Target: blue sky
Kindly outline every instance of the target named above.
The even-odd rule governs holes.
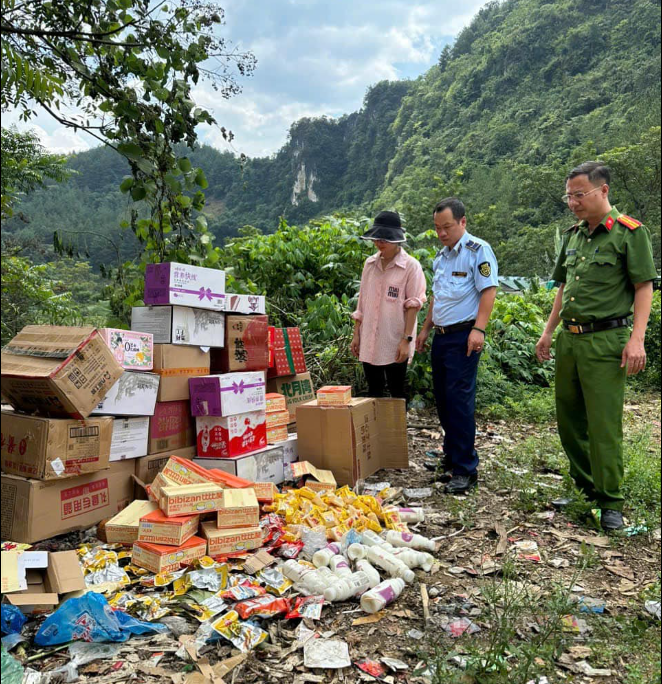
[[[359,109],[368,86],[385,79],[416,78],[436,62],[443,46],[451,42],[460,30],[467,25],[485,0],[431,0],[420,2],[404,0],[221,0],[226,24],[220,31],[239,48],[252,51],[259,61],[253,78],[239,79],[244,91],[230,100],[222,100],[206,82],[194,89],[194,100],[212,112],[219,124],[233,131],[235,138],[231,149],[223,140],[219,128],[204,126],[199,129],[200,140],[221,149],[254,156],[265,156],[275,153],[284,143],[291,123],[304,116],[339,116]],[[45,115],[40,115],[31,122],[48,148],[60,152],[86,149],[97,144],[93,140],[63,129]],[[16,119],[9,113],[2,123],[7,125]]]

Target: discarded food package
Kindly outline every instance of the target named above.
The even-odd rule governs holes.
[[[147,456],[150,420],[149,416],[134,416],[132,417],[118,417],[113,419],[111,447],[110,450],[110,460],[114,461],[138,458]]]
[[[217,512],[217,527],[220,529],[233,529],[245,527],[254,527],[259,525],[260,516],[259,505],[255,493],[253,489],[225,489],[222,505]]]
[[[215,522],[203,522],[201,525],[202,533],[208,544],[208,555],[213,557],[223,555],[233,554],[260,548],[263,542],[262,530],[259,526],[237,529],[230,529],[228,530],[218,529]]]
[[[186,264],[172,263],[160,263],[158,264],[147,264],[145,272],[145,281],[144,300],[147,305],[164,305],[173,304],[217,311],[225,311],[225,271],[201,267]]]
[[[333,491],[337,490],[337,484],[333,472],[329,470],[325,470],[317,468],[307,461],[297,462],[291,464],[292,479],[296,481],[302,478],[306,487],[316,492]]]
[[[219,510],[223,506],[224,496],[224,490],[217,484],[209,482],[203,484],[181,485],[163,487],[161,491],[159,505],[164,514],[169,517],[187,516]]]
[[[287,403],[284,395],[277,393],[267,393],[265,398],[266,402],[266,410],[267,414],[276,412],[287,411]]]
[[[168,402],[180,400],[189,400],[190,396],[189,389],[189,378],[210,375],[210,351],[205,351],[197,347],[191,347],[169,344],[156,344],[154,351],[154,372],[158,374],[161,380],[157,397],[157,402]]]
[[[59,479],[103,470],[108,467],[111,450],[112,418],[93,418],[82,421],[70,419],[44,418],[26,415],[10,411],[2,411],[2,430],[0,444],[2,472],[42,480]]]
[[[266,421],[266,415],[264,411],[253,411],[247,413],[225,417],[209,416],[196,418],[197,440],[198,457],[224,458],[254,452],[267,446]]]
[[[274,365],[268,369],[268,378],[276,377],[307,373],[307,369],[304,354],[303,346],[299,328],[294,327],[292,328],[275,328],[273,334],[274,345],[273,349],[274,353]]]
[[[304,663],[305,667],[313,669],[340,669],[351,666],[349,654],[349,648],[346,642],[338,640],[316,639],[309,639],[304,646]]]
[[[132,553],[132,563],[155,573],[171,572],[178,570],[183,566],[190,565],[193,561],[206,555],[207,549],[207,544],[205,540],[197,536],[193,536],[178,547],[169,545],[155,544],[147,542],[138,541],[134,543]]]
[[[200,519],[198,515],[175,517],[168,517],[159,509],[146,514],[140,519],[138,537],[138,541],[165,545],[180,546],[197,534]]]
[[[53,417],[70,417],[80,419],[88,416],[124,372],[96,329],[91,327],[39,326],[32,325],[26,327],[3,348],[1,356],[1,389],[3,397],[16,409],[30,413],[34,412]]]
[[[179,401],[157,402],[154,413],[150,420],[148,454],[157,453],[169,450],[174,450],[189,447],[195,445],[195,428],[193,420],[190,414],[189,402],[184,400]]]
[[[125,371],[118,381],[110,389],[104,398],[91,413],[95,415],[140,416],[152,416],[154,412],[159,383],[159,375],[152,373]]]
[[[212,625],[214,630],[229,641],[243,653],[252,650],[267,638],[267,633],[256,625],[250,622],[242,622],[237,612],[233,610],[224,615]]]
[[[237,372],[193,378],[189,380],[191,400],[191,413],[195,416],[228,416],[257,411],[265,411],[266,407],[265,394],[265,381],[263,372]]]
[[[232,313],[249,315],[254,314],[265,314],[266,310],[266,299],[264,296],[226,293],[225,306],[226,313]]]
[[[287,409],[290,414],[290,423],[296,422],[296,407],[315,399],[315,394],[310,373],[298,374],[294,376],[274,378],[268,380],[267,389],[270,393],[280,393],[285,397]]]
[[[285,461],[285,451],[281,444],[268,446],[260,450],[243,455],[213,459],[205,458],[197,460],[203,467],[218,469],[247,480],[254,481],[271,482],[277,485],[281,484],[284,479],[283,465]]]
[[[153,333],[155,344],[168,344],[205,347],[222,347],[224,344],[225,314],[220,312],[193,308],[185,306],[148,306],[132,308],[131,326],[133,330]]]
[[[112,328],[100,328],[99,332],[113,354],[118,363],[126,370],[150,371],[153,367],[153,334]]]
[[[269,353],[268,346],[268,316],[248,316],[226,315],[225,334],[225,346],[221,349],[211,349],[211,373],[224,373],[238,371],[257,371],[267,369]]]
[[[108,543],[132,544],[138,540],[138,536],[141,518],[148,514],[159,510],[158,505],[154,502],[142,500],[136,500],[131,503],[105,524],[105,535]]]
[[[317,390],[317,397],[318,405],[323,406],[345,406],[350,404],[352,399],[351,386],[334,386],[326,385]]]

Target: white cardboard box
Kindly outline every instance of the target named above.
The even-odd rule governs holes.
[[[176,263],[147,264],[145,276],[145,283],[144,300],[147,305],[166,305],[170,304],[181,305],[202,309],[224,311],[225,307],[225,272],[221,270]]]
[[[110,455],[110,461],[116,461],[137,458],[147,455],[149,435],[149,430],[150,420],[148,416],[137,416],[133,417],[122,417],[114,419]]]
[[[118,381],[112,386],[102,401],[91,413],[95,414],[123,416],[150,416],[154,414],[160,378],[158,374],[132,371],[125,371]]]
[[[155,344],[174,344],[205,347],[223,347],[225,334],[225,313],[181,306],[144,306],[146,307],[132,307],[131,330],[153,333]]]
[[[246,314],[266,314],[266,297],[256,295],[234,294],[227,293],[225,301],[225,310],[227,313]]]
[[[238,372],[189,378],[189,383],[191,407],[191,413],[195,416],[227,416],[256,411],[266,411],[266,385],[263,371],[256,372]]]
[[[206,458],[200,459],[193,460],[206,468],[218,469],[233,475],[255,482],[271,482],[279,486],[284,480],[284,464],[283,445],[269,446],[253,453],[226,458],[212,459]]]
[[[151,371],[153,367],[153,336],[149,333],[144,333],[113,328],[100,328],[99,332],[106,343],[111,350],[115,358],[125,370]]]

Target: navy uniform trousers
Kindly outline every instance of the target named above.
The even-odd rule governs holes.
[[[480,354],[474,352],[467,358],[467,345],[470,329],[442,335],[437,333],[433,337],[431,357],[434,391],[439,419],[444,432],[444,456],[452,463],[453,475],[471,475],[476,472],[479,460],[475,447],[475,402],[477,373]]]

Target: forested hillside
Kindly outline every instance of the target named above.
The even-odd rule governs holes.
[[[472,229],[494,243],[504,273],[547,276],[552,266],[556,230],[572,219],[561,199],[564,173],[576,162],[600,156],[614,167],[613,196],[618,207],[645,221],[653,231],[658,259],[660,221],[660,4],[650,0],[508,0],[490,3],[440,56],[439,63],[415,81],[382,82],[368,90],[361,111],[338,118],[303,119],[293,124],[286,145],[273,157],[239,161],[235,156],[204,146],[191,152],[191,162],[204,169],[209,183],[205,211],[212,232],[219,238],[235,235],[247,223],[267,233],[276,229],[280,215],[297,225],[314,217],[338,211],[368,215],[386,207],[401,210],[413,235],[429,227],[431,206],[441,195],[458,192],[467,202]],[[48,245],[55,229],[81,234],[93,266],[114,261],[119,242],[122,255],[130,256],[136,248],[132,234],[118,227],[132,207],[117,188],[127,170],[121,157],[104,148],[71,156],[69,166],[77,172],[68,182],[37,191],[22,202],[16,216],[3,226],[5,234],[21,241],[31,238]]]

